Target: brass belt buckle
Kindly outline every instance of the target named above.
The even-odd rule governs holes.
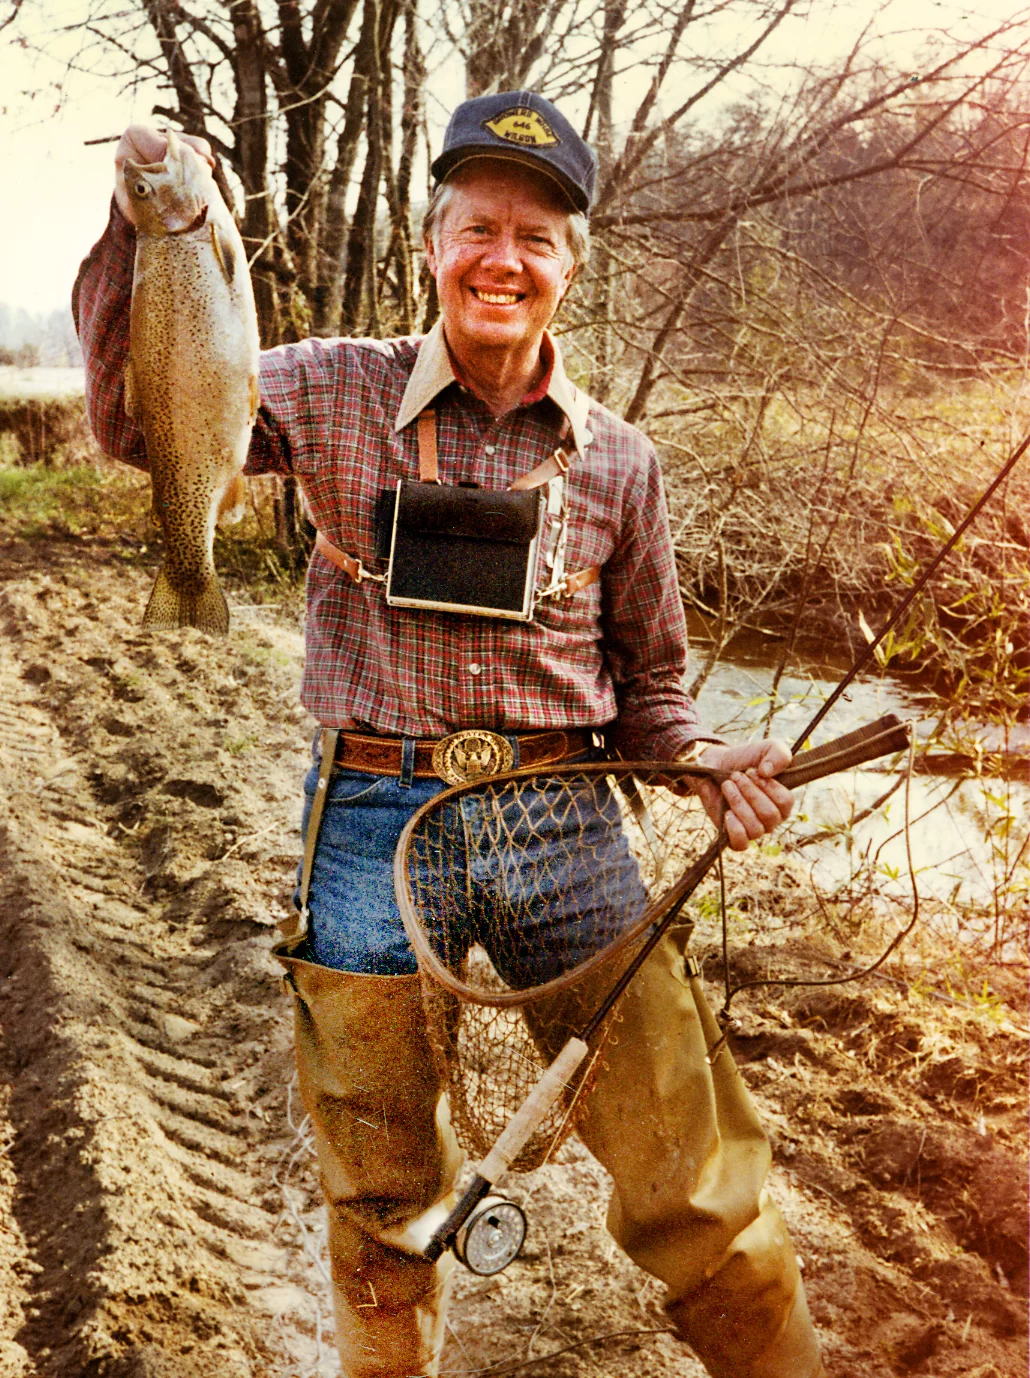
[[[435,744],[432,757],[433,771],[450,785],[466,784],[511,770],[514,764],[514,752],[509,742],[499,733],[476,729],[467,729],[448,735]]]

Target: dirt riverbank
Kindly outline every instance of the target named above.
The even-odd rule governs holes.
[[[233,633],[223,642],[194,633],[143,635],[137,627],[152,575],[138,566],[139,542],[117,533],[77,538],[41,530],[0,545],[0,1378],[264,1378],[336,1373],[321,1244],[322,1217],[309,1141],[291,1082],[289,1011],[270,955],[272,923],[287,902],[298,845],[298,789],[313,725],[296,703],[302,640],[293,614],[235,604]],[[1023,1378],[1026,1372],[1025,1012],[1019,982],[992,971],[992,1001],[951,1003],[886,982],[741,1000],[736,1050],[775,1142],[774,1190],[793,1229],[832,1378],[883,1378],[910,1373],[949,1378]],[[574,1144],[558,1162],[514,1184],[532,1222],[526,1256],[496,1280],[461,1275],[443,1367],[447,1373],[700,1377],[701,1367],[664,1333],[658,1286],[618,1255],[604,1233],[605,1174]],[[736,961],[740,971],[808,970],[813,950],[797,936],[805,895],[790,879],[755,891],[750,940]]]

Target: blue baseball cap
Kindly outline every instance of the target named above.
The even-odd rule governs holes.
[[[596,155],[554,105],[536,93],[520,90],[469,99],[457,107],[447,125],[442,153],[432,162],[431,173],[441,183],[458,167],[475,157],[490,157],[515,161],[540,170],[556,182],[577,212],[588,213],[593,196],[597,165]]]

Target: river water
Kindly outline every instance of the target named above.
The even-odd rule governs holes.
[[[963,748],[977,739],[985,750],[1005,749],[1012,754],[1010,779],[977,780],[954,774],[914,773],[908,786],[909,839],[919,891],[953,903],[957,912],[969,905],[984,907],[1001,887],[1011,894],[1014,881],[1027,875],[1030,793],[1025,766],[1030,757],[1030,724],[1016,725],[1004,743],[998,728],[970,723],[962,727]],[[904,783],[869,817],[851,826],[857,814],[871,806],[903,775],[906,763],[887,759],[813,783],[800,794],[793,821],[779,838],[787,845],[831,829],[833,837],[802,847],[798,854],[812,865],[814,881],[829,892],[845,883],[863,858],[874,863],[882,889],[911,895],[910,869],[904,833],[906,787]],[[760,735],[769,707],[770,690],[778,654],[778,645],[756,638],[737,644],[731,657],[718,665],[699,694],[698,706],[706,725],[735,741]],[[917,742],[927,740],[937,724],[933,702],[886,675],[875,674],[857,679],[816,730],[812,745],[838,736],[891,711],[914,722]],[[791,672],[780,678],[772,734],[793,743],[843,676],[849,664],[795,656]],[[704,646],[693,631],[694,664],[703,658]]]

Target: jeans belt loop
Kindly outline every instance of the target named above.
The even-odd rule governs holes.
[[[518,735],[505,733],[504,737],[511,747],[513,752],[513,762],[510,768],[513,770],[519,769],[521,764],[520,759],[520,749]]]
[[[401,756],[401,767],[398,779],[398,785],[402,788],[411,788],[415,777],[416,751],[416,740],[405,736],[402,741]]]

